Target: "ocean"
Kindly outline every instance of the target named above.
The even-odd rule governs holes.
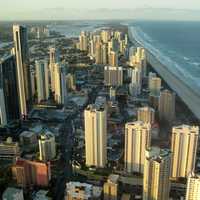
[[[171,71],[175,74],[192,88],[200,93],[200,22],[182,22],[178,21],[174,22],[168,21],[138,21],[129,23],[132,33],[137,40],[141,43],[149,50]]]

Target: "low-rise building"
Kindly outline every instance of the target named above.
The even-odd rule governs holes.
[[[20,155],[20,151],[19,146],[17,142],[13,142],[12,138],[8,137],[10,138],[7,138],[7,140],[0,143],[0,158],[5,159],[12,159]]]
[[[101,198],[102,192],[102,188],[100,187],[94,186],[90,184],[77,182],[70,182],[66,184],[65,199],[66,200],[100,200]]]

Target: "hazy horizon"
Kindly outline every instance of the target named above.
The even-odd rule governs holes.
[[[93,20],[100,19],[148,19],[152,20],[156,19],[163,20],[167,19],[178,20],[182,19],[185,20],[200,20],[200,0],[193,0],[192,3],[187,0],[170,0],[166,1],[154,0],[142,0],[138,1],[128,0],[119,1],[115,0],[103,0],[99,1],[89,0],[80,0],[75,0],[68,2],[64,0],[57,0],[56,2],[52,0],[41,0],[43,1],[35,0],[9,0],[1,2],[0,15],[0,20],[3,21],[7,20],[11,21],[18,20],[64,20],[95,19]]]

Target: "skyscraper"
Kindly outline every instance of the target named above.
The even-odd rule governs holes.
[[[37,92],[38,102],[40,102],[44,100],[48,100],[49,96],[49,77],[48,66],[48,62],[45,60],[38,60],[40,61],[36,61],[36,76]]]
[[[144,167],[145,154],[145,150],[150,147],[151,143],[151,126],[149,123],[145,123],[141,121],[138,121],[134,122],[126,123],[125,128],[125,167],[126,171],[130,173],[133,172],[143,173]]]
[[[79,37],[80,50],[83,51],[87,51],[88,49],[88,38],[86,32],[82,31]]]
[[[171,173],[172,178],[185,177],[187,177],[190,172],[194,170],[195,166],[197,147],[198,143],[199,127],[184,125],[180,125],[182,126],[173,127],[172,131],[172,135],[171,148],[173,154],[172,161],[172,175]]]
[[[153,124],[155,119],[155,110],[153,108],[149,107],[142,107],[138,109],[137,113],[137,117],[138,121],[144,121],[142,122]]]
[[[196,174],[192,172],[189,175],[187,183],[187,189],[186,196],[186,200],[199,200],[200,198],[200,174]]]
[[[150,95],[155,96],[159,96],[160,95],[161,83],[161,79],[158,77],[153,77],[149,80],[150,82],[149,81],[150,86],[149,84]]]
[[[102,50],[102,64],[106,65],[107,63],[108,65],[108,51],[107,46],[108,45],[104,44],[102,46],[101,52]]]
[[[85,109],[84,113],[85,129],[85,147],[86,161],[86,165],[91,166],[101,167],[105,167],[107,160],[107,113],[105,108],[103,107],[98,107],[95,105],[90,105]]]
[[[56,49],[52,47],[51,49],[50,47],[49,54],[50,58],[49,69],[50,73],[51,85],[51,89],[53,93],[55,90],[55,64],[59,62],[60,61],[59,57],[59,53],[57,49],[56,51]]]
[[[13,120],[19,119],[19,99],[17,85],[17,73],[16,64],[14,56],[10,55],[10,56],[5,57],[0,60],[0,124],[5,125],[9,122]],[[15,99],[12,98],[15,97]]]
[[[159,101],[159,106],[158,111],[159,109],[159,119],[162,121],[172,122],[174,120],[175,116],[175,95],[174,93],[169,91],[170,90],[163,90],[162,92],[161,90]]]
[[[112,50],[109,54],[109,65],[114,67],[118,66],[118,56],[117,52],[113,51]]]
[[[66,102],[67,93],[66,78],[66,72],[65,65],[60,63],[56,63],[55,66],[55,81],[54,79],[55,83],[55,101],[59,104],[63,104],[63,106]]]
[[[109,66],[105,66],[104,69],[104,82],[106,86],[121,86],[123,83],[123,68],[121,67],[115,67]]]
[[[51,159],[55,158],[56,154],[56,149],[55,138],[53,134],[49,132],[48,133],[42,134],[39,139],[39,144],[40,160],[42,161],[46,161],[44,162],[48,161],[53,160]]]
[[[31,98],[31,94],[30,75],[29,63],[28,44],[27,31],[26,27],[18,25],[14,25],[13,28],[13,36],[14,40],[15,54],[17,66],[17,71],[18,89],[19,95],[20,113],[22,118],[26,117],[28,113],[28,102]]]
[[[152,148],[146,150],[146,156],[144,164],[143,193],[143,200],[169,200],[170,184],[171,161],[171,154],[170,150],[164,149],[160,149],[156,147],[152,147]]]
[[[102,46],[101,42],[96,42],[95,49],[95,63],[98,64],[102,64]]]
[[[110,31],[106,30],[102,30],[104,31],[101,31],[101,38],[103,42],[104,43],[108,43],[109,39],[110,41],[111,36]]]
[[[142,77],[141,70],[139,68],[135,67],[134,69],[131,69],[131,83],[129,85],[129,91],[132,96],[136,96],[140,94],[141,93],[142,81]]]

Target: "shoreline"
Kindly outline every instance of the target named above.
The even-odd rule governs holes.
[[[152,67],[163,79],[169,86],[172,90],[176,92],[176,93],[188,107],[199,120],[200,118],[200,91],[197,95],[197,93],[195,89],[193,90],[189,85],[179,78],[162,63],[149,49],[146,49],[147,55],[147,61]],[[141,46],[145,48],[143,44],[142,44],[134,38],[133,34],[131,30],[131,27],[128,26],[128,34],[131,41],[137,46]]]

